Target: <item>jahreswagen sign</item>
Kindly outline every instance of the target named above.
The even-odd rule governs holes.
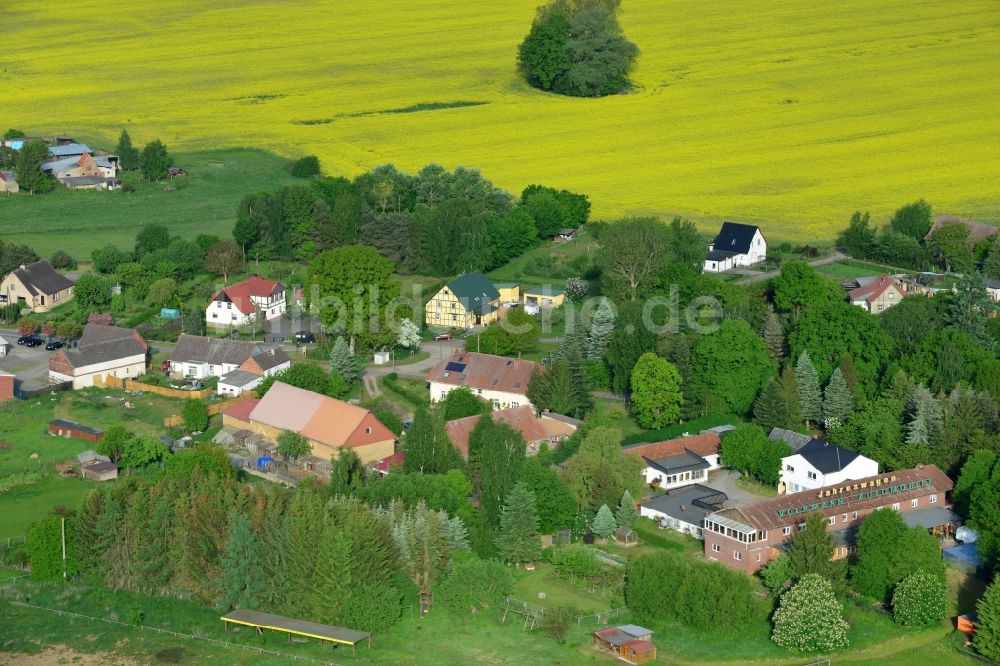
[[[931,479],[924,479],[906,483],[894,484],[897,477],[893,476],[885,479],[880,478],[874,481],[850,484],[839,487],[822,489],[818,491],[818,497],[830,497],[822,501],[786,509],[779,509],[775,512],[778,518],[824,509],[832,508],[894,494],[932,485]]]

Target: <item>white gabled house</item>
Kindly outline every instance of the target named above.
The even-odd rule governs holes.
[[[280,347],[269,347],[250,342],[181,334],[169,361],[171,374],[196,379],[204,379],[215,376],[220,378],[217,393],[236,397],[244,391],[255,388],[264,377],[279,373],[289,368],[292,362]]]
[[[529,382],[533,373],[543,367],[539,364],[525,359],[514,359],[487,354],[459,350],[440,362],[428,372],[427,379],[430,386],[430,399],[432,403],[440,401],[452,390],[465,386],[474,394],[492,404],[494,409],[504,409],[532,405],[526,394]]]
[[[790,494],[840,484],[850,480],[875,476],[879,474],[878,463],[856,452],[845,449],[822,439],[811,439],[791,455],[783,458],[778,489],[779,494]]]
[[[704,264],[704,272],[723,272],[739,266],[748,266],[765,261],[767,254],[767,244],[759,228],[754,225],[749,225],[727,221],[723,223],[719,233],[710,245]]]
[[[707,480],[709,472],[720,468],[719,458],[721,442],[717,432],[710,431],[701,434],[653,443],[639,444],[623,447],[623,452],[640,456],[644,463],[643,477],[646,484],[662,489],[667,490],[699,483]]]
[[[259,311],[265,321],[282,315],[286,310],[285,286],[275,280],[266,280],[256,275],[220,290],[213,295],[206,309],[206,322],[208,326],[217,327],[240,326],[254,319]]]

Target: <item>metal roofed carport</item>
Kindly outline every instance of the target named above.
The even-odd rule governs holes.
[[[327,625],[256,611],[242,609],[238,609],[220,617],[228,631],[228,623],[239,624],[256,628],[260,634],[263,629],[269,629],[289,634],[289,641],[293,634],[340,644],[350,645],[353,651],[357,643],[367,639],[370,648],[371,644],[371,637],[370,633],[339,627]]]

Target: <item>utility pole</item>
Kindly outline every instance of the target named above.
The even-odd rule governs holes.
[[[61,532],[62,552],[63,568],[64,582],[67,578],[66,563],[66,551],[65,528],[65,517],[61,517]]]

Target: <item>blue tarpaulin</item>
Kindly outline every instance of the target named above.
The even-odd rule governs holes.
[[[262,471],[266,470],[268,464],[273,463],[273,458],[266,456],[262,456],[258,458],[256,465],[258,469]]]
[[[943,557],[946,562],[958,570],[968,573],[975,574],[983,564],[975,543],[967,543],[944,549],[943,553]]]

